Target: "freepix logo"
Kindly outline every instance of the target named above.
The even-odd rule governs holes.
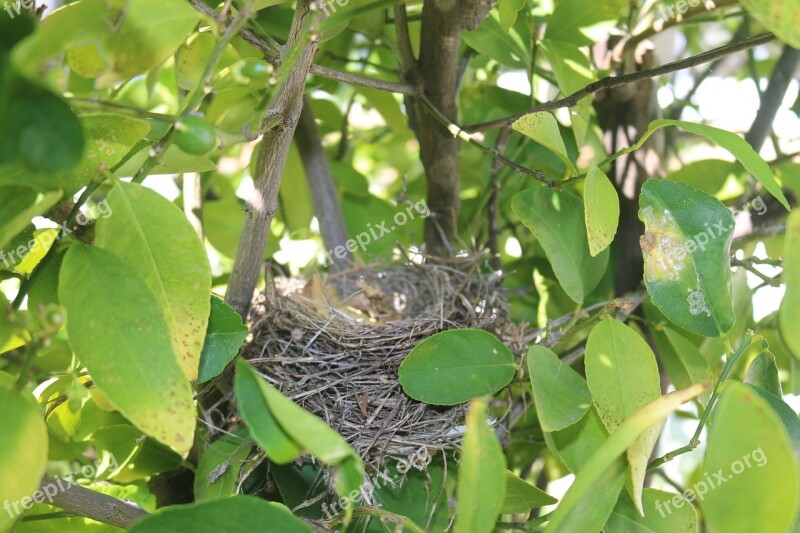
[[[4,9],[12,19],[21,14],[23,9],[26,11],[31,11],[35,10],[36,6],[34,0],[18,0],[15,2],[4,1]]]
[[[733,461],[730,466],[730,473],[726,475],[722,468],[712,474],[704,473],[704,478],[687,489],[681,494],[677,494],[670,500],[664,502],[656,501],[655,506],[661,517],[664,518],[672,513],[674,508],[681,508],[688,503],[690,504],[696,500],[702,501],[708,492],[731,480],[736,476],[748,469],[756,467],[763,467],[769,461],[760,447],[743,456],[740,460]]]

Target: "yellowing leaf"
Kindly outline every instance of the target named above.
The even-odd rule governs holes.
[[[651,402],[659,398],[661,394],[659,372],[654,354],[646,342],[631,328],[613,319],[605,319],[592,329],[586,345],[585,366],[588,385],[596,408],[607,430],[613,434],[622,423]],[[641,434],[630,447],[627,453],[630,470],[629,490],[636,506],[641,512],[641,493],[648,462],[661,430],[661,425],[654,425]]]
[[[585,214],[585,222],[591,256],[596,256],[611,244],[615,236],[619,220],[619,199],[615,188],[607,176],[594,164],[587,174],[584,192]]]
[[[642,433],[657,424],[662,424],[665,418],[680,405],[692,399],[705,389],[703,385],[696,385],[690,388],[678,391],[665,395],[638,411],[634,415],[623,422],[617,429],[598,449],[576,476],[575,480],[555,511],[554,510],[545,532],[600,531],[611,513],[615,502],[611,501],[607,509],[598,507],[594,502],[586,498],[586,494],[596,489],[599,483],[604,483],[606,479],[613,479],[613,473],[619,464],[618,459],[639,437]]]
[[[188,381],[196,380],[210,311],[211,273],[204,246],[180,209],[157,193],[138,184],[120,182],[113,188],[108,198],[111,215],[98,221],[96,242],[98,247],[108,250],[128,264],[145,283],[158,300],[168,327],[177,361]]]
[[[59,299],[67,310],[67,328],[70,343],[79,359],[88,369],[94,382],[121,413],[140,429],[185,457],[192,447],[195,425],[195,409],[192,391],[177,362],[161,307],[155,297],[132,269],[110,252],[83,244],[73,244],[67,252],[61,269],[59,283]]]
[[[743,7],[749,12],[770,31],[774,33],[779,39],[795,48],[800,48],[800,4],[795,0],[742,0]]]
[[[25,510],[17,504],[22,498],[30,496],[39,485],[47,464],[48,448],[48,435],[42,412],[31,394],[25,390],[16,390],[14,377],[5,373],[0,373],[0,438],[0,500],[8,506],[0,512],[0,531],[6,531],[18,515],[14,513],[9,504],[15,504],[21,513]]]
[[[577,175],[577,170],[569,157],[560,132],[559,125],[555,117],[550,112],[542,112],[538,113],[534,113],[521,117],[512,124],[513,129],[523,134],[552,151],[563,161],[567,168],[568,175],[573,176]]]

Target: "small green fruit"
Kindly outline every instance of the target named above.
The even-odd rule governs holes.
[[[216,146],[217,140],[214,127],[202,118],[197,116],[188,116],[176,123],[175,143],[186,153],[197,155],[204,155]]]
[[[254,81],[264,81],[270,76],[270,67],[265,61],[255,60],[244,65],[241,69],[240,73]]]

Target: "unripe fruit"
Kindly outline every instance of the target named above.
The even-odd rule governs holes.
[[[175,143],[185,152],[190,154],[199,155],[205,154],[214,148],[217,142],[216,134],[213,126],[200,117],[196,116],[187,116],[176,123]]]
[[[244,65],[241,70],[241,74],[249,78],[254,81],[264,81],[270,76],[270,70],[269,66],[265,61],[255,60]]]

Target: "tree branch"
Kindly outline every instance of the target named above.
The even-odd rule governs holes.
[[[759,152],[771,130],[776,115],[800,62],[800,51],[787,45],[786,44],[771,76],[768,87],[761,101],[761,106],[751,127],[745,138],[755,151]]]
[[[656,68],[639,71],[616,77],[607,77],[592,83],[570,95],[564,98],[535,106],[510,116],[482,123],[464,126],[460,129],[469,132],[485,131],[509,125],[519,118],[528,114],[536,112],[549,111],[567,107],[574,107],[582,98],[605,89],[612,89],[626,84],[633,83],[671,73],[707,63],[728,55],[773,41],[776,37],[772,34],[765,34],[720,47],[686,59],[666,64]]]
[[[352,254],[346,249],[345,244],[349,238],[331,168],[322,144],[314,117],[310,102],[306,96],[295,136],[295,140],[304,167],[312,198],[314,209],[328,254],[329,264],[333,271],[339,271],[353,266]],[[344,258],[329,252],[341,247],[345,249]]]
[[[283,84],[279,87],[266,116],[269,125],[257,150],[257,159],[254,179],[255,191],[246,203],[246,212],[244,224],[226,294],[226,301],[246,320],[260,273],[272,219],[276,210],[278,194],[287,156],[302,108],[306,79],[319,45],[321,36],[313,27],[308,33],[308,25],[311,0],[299,0],[296,7],[288,41],[284,50],[290,50],[301,44],[301,40],[309,40],[292,64],[283,64],[279,68],[290,69]]]
[[[310,73],[316,75],[339,82],[390,92],[414,96],[417,92],[413,86],[405,83],[393,82],[380,80],[315,64],[310,67]],[[243,40],[263,53],[266,60],[274,65],[278,64],[281,52],[272,45],[268,43],[261,37],[251,30],[244,28],[238,31]],[[218,14],[201,0],[188,0],[193,7],[205,15],[216,18]]]
[[[670,28],[683,24],[688,20],[707,13],[711,11],[727,7],[737,5],[740,0],[714,0],[714,8],[711,10],[707,9],[703,2],[694,7],[689,6],[687,12],[683,14],[677,14],[673,11],[671,17],[659,24],[657,19],[644,30],[623,41],[615,48],[615,55],[619,55],[633,49],[641,42]],[[675,9],[675,6],[669,6],[669,9]],[[659,11],[659,14],[668,12],[665,11]]]
[[[133,503],[115,498],[72,483],[66,480],[52,477],[45,475],[36,493],[45,497],[49,504],[65,510],[71,515],[80,516],[126,529],[130,527],[135,521],[148,515],[147,511]]]
[[[542,172],[538,170],[528,168],[513,161],[505,156],[496,149],[488,146],[479,141],[453,123],[430,102],[424,95],[418,98],[422,104],[424,104],[430,114],[444,126],[455,137],[457,137],[473,145],[483,152],[512,169],[516,172],[520,174],[528,175],[552,188],[561,186],[564,182],[549,178]]]

